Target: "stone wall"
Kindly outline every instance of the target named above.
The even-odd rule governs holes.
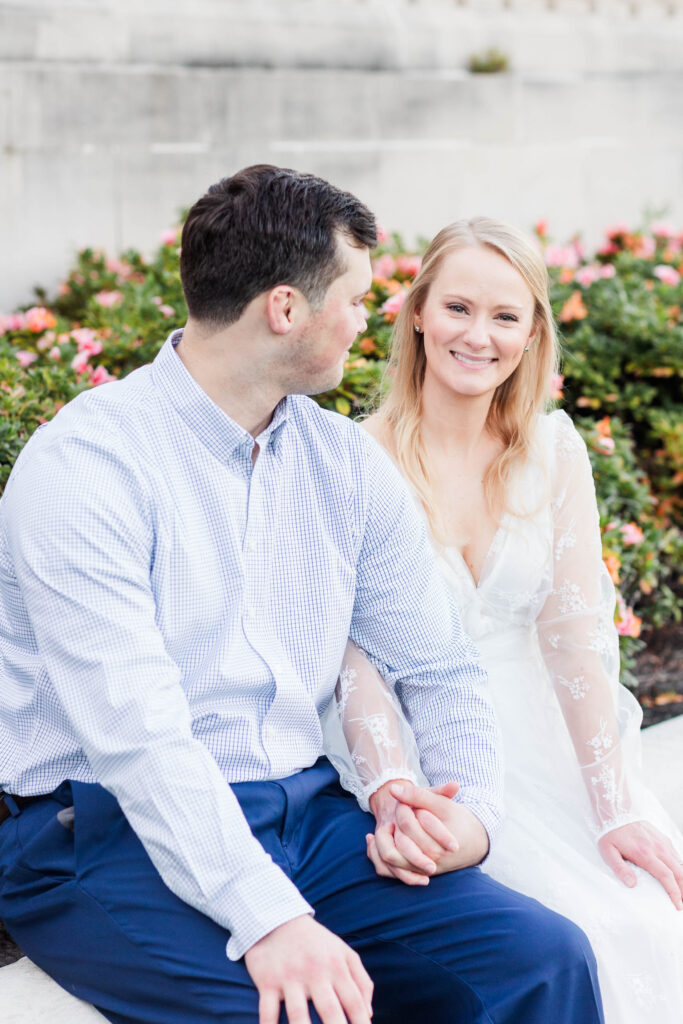
[[[33,0],[0,2],[0,219],[4,269],[0,281],[0,311],[30,300],[34,282],[54,288],[76,249],[89,244],[115,252],[129,245],[152,248],[161,230],[213,180],[250,162],[269,161],[311,170],[357,192],[377,211],[382,223],[411,237],[430,234],[453,217],[485,212],[526,225],[545,215],[557,237],[581,229],[591,242],[606,223],[616,219],[638,220],[646,207],[667,208],[672,219],[683,221],[683,0],[463,0],[334,0],[260,1],[237,0]],[[510,55],[510,73],[472,76],[466,69],[469,55],[495,45]]]

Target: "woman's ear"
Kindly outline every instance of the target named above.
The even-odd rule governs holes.
[[[300,312],[299,308],[303,300],[301,293],[296,289],[287,285],[280,285],[268,291],[266,299],[266,315],[270,329],[274,334],[283,335],[289,333],[294,327]]]

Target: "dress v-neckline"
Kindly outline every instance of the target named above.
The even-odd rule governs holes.
[[[481,568],[478,579],[475,578],[464,556],[460,550],[456,545],[446,546],[445,551],[454,551],[462,566],[463,570],[472,586],[475,591],[479,591],[483,584],[488,573],[489,564],[494,558],[498,548],[501,535],[506,523],[508,513],[504,513],[502,517],[499,525],[492,538],[483,562]]]

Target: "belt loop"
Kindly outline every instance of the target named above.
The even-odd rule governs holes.
[[[0,798],[3,800],[12,817],[18,817],[20,813],[20,810],[13,797],[7,793],[2,793]]]

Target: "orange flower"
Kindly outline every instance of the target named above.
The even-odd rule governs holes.
[[[611,417],[606,416],[596,423],[596,433],[601,437],[611,437]]]
[[[56,319],[52,313],[44,307],[33,307],[26,312],[26,325],[29,330],[34,333],[41,333],[45,330],[50,330],[56,326]]]
[[[359,346],[360,350],[366,354],[371,354],[376,351],[375,340],[371,337],[365,337],[359,342]]]
[[[574,278],[574,271],[570,268],[566,267],[561,270],[559,277],[559,282],[562,284],[568,284],[572,282]]]
[[[577,288],[565,303],[559,317],[560,322],[569,322],[583,319],[588,315],[588,311],[581,297],[581,293]]]
[[[613,583],[618,586],[620,579],[619,571],[621,566],[621,562],[619,558],[615,553],[609,551],[603,552],[603,560]]]

